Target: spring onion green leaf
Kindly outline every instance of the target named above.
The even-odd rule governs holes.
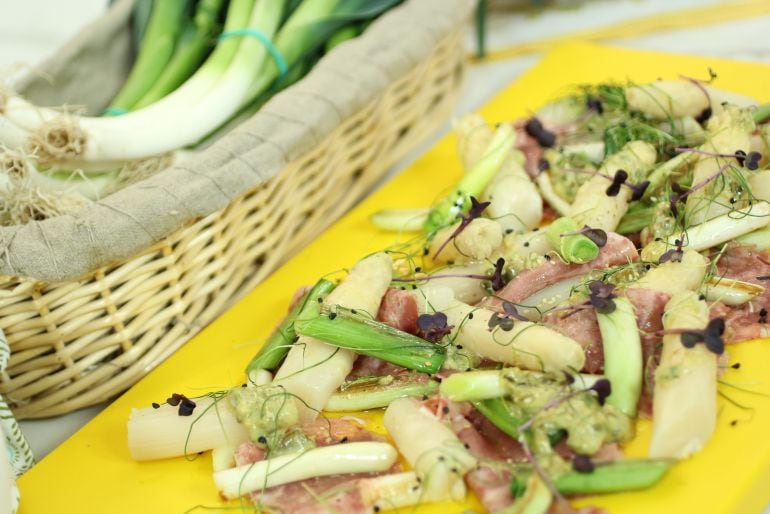
[[[319,299],[323,299],[327,295],[336,287],[333,282],[322,278],[303,298],[271,335],[246,368],[247,375],[259,369],[274,370],[278,368],[294,342],[296,337],[294,325],[298,319],[307,319],[320,312],[320,304]]]
[[[325,313],[310,319],[296,320],[295,329],[298,334],[314,338],[332,345],[352,350],[360,354],[369,355],[406,368],[426,373],[434,373],[440,370],[445,358],[444,348],[397,329],[354,313],[338,308],[336,312]]]
[[[485,189],[500,169],[508,155],[515,141],[515,133],[511,125],[507,123],[500,125],[481,159],[466,173],[450,194],[436,205],[430,212],[424,226],[425,233],[433,234],[440,229],[455,222],[458,215],[466,213],[471,206],[470,197],[480,198]]]
[[[635,416],[641,391],[643,374],[643,362],[640,337],[633,305],[625,298],[618,297],[613,299],[615,306],[613,311],[605,314],[597,311],[597,317],[602,338],[605,363],[605,376],[612,385],[612,392],[606,401],[628,416]]]
[[[556,488],[564,494],[594,494],[609,493],[645,489],[656,484],[674,464],[674,460],[641,460],[623,460],[605,464],[597,464],[592,473],[569,472],[557,478],[555,482]]]
[[[218,28],[218,17],[225,0],[200,0],[197,5],[195,14],[191,22],[186,25],[180,38],[173,56],[165,67],[160,75],[145,94],[138,100],[133,108],[138,109],[153,103],[177,88],[195,72],[214,43]]]
[[[329,400],[324,410],[331,412],[353,412],[386,407],[393,401],[402,397],[433,395],[438,389],[439,385],[437,381],[431,380],[424,380],[425,375],[412,373],[407,375],[392,375],[365,377],[343,384],[340,388]]]
[[[125,83],[111,103],[110,108],[126,111],[131,109],[136,103],[152,86],[168,64],[172,57],[178,36],[181,29],[183,16],[189,5],[188,1],[158,1],[154,2],[147,27],[145,31],[136,61]]]

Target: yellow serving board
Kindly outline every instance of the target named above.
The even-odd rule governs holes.
[[[452,136],[448,136],[398,177],[371,196],[176,353],[21,478],[21,514],[93,512],[127,513],[150,512],[169,513],[230,510],[219,498],[212,482],[210,456],[204,455],[189,461],[183,458],[143,463],[132,462],[127,451],[126,422],[131,408],[161,402],[173,392],[197,395],[238,385],[244,381],[243,368],[284,313],[297,286],[314,283],[319,276],[350,265],[368,253],[394,244],[394,235],[377,231],[367,222],[368,215],[382,208],[427,206],[461,174]],[[704,451],[693,458],[676,466],[658,486],[648,491],[581,499],[578,504],[596,504],[616,513],[693,512],[726,514],[760,512],[770,499],[770,395],[770,341],[759,341],[729,347],[731,363],[741,362],[740,370],[729,370],[723,379],[760,394],[751,394],[724,386],[719,387],[735,404],[721,397],[717,432]],[[679,76],[708,77],[709,66],[719,74],[716,86],[770,102],[770,66],[713,59],[633,51],[574,42],[556,49],[483,108],[482,113],[492,122],[518,118],[563,92],[572,84],[611,80],[640,82]],[[458,513],[470,509],[482,511],[473,498],[464,504],[425,505],[418,513]],[[649,438],[649,424],[640,423],[636,440],[626,450],[631,456],[644,456]]]

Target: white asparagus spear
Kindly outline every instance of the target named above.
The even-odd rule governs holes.
[[[274,384],[283,386],[287,391],[302,400],[297,402],[301,423],[312,421],[351,371],[356,354],[349,350],[334,347],[310,337],[301,336],[288,353],[285,361],[275,375]],[[392,274],[392,261],[388,254],[381,252],[367,257],[355,265],[343,282],[329,294],[324,303],[329,306],[339,305],[375,316],[382,298],[390,283]]]
[[[583,367],[585,358],[582,348],[576,341],[547,326],[524,321],[515,320],[511,331],[505,331],[499,328],[489,330],[489,320],[496,313],[487,309],[468,305],[456,300],[449,289],[427,284],[414,293],[420,313],[443,312],[447,317],[447,324],[454,327],[451,335],[456,335],[456,342],[479,356],[507,364],[533,370],[557,371],[567,369],[579,370]]]
[[[215,472],[214,480],[219,491],[225,498],[232,499],[266,488],[316,477],[340,474],[347,474],[385,471],[395,463],[397,452],[390,444],[381,442],[352,442],[348,443],[315,448],[299,453],[282,455],[261,461]]]
[[[420,479],[427,501],[434,501],[450,499],[459,501],[465,498],[465,484],[463,478],[465,473],[477,465],[477,461],[464,446],[451,429],[439,420],[416,400],[412,398],[401,398],[391,403],[386,410],[383,420],[384,425],[395,442],[400,452],[412,466]]]
[[[689,349],[682,344],[681,335],[672,334],[663,336],[663,347],[660,364],[655,373],[652,438],[648,455],[653,458],[684,458],[702,449],[713,433],[716,421],[716,400],[717,356],[700,343]],[[704,329],[709,322],[709,310],[705,301],[699,300],[696,292],[686,291],[675,294],[666,305],[663,321],[665,329]]]
[[[133,459],[138,461],[159,459],[197,453],[219,447],[228,446],[232,448],[248,440],[247,432],[238,421],[224,399],[217,401],[207,397],[192,399],[197,404],[191,416],[179,416],[178,408],[164,403],[157,409],[150,407],[132,410],[128,423],[128,441],[129,451]]]
[[[608,157],[599,170],[597,174],[581,185],[570,208],[570,216],[581,226],[586,225],[608,231],[614,231],[627,210],[633,192],[628,187],[622,186],[618,194],[614,196],[607,196],[606,191],[612,182],[606,177],[614,177],[617,171],[623,169],[628,175],[628,180],[632,183],[638,182],[655,162],[657,154],[655,148],[646,142],[634,141],[627,144],[618,152]]]

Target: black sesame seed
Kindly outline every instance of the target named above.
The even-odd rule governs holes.
[[[505,234],[509,234],[513,233],[513,229],[509,228],[505,230]]]
[[[373,510],[376,514],[376,512],[380,512],[380,507],[376,505],[373,508]]]
[[[415,267],[414,271],[416,272],[420,272],[421,271],[421,267]]]
[[[264,435],[260,435],[257,440],[259,444],[266,444],[267,442],[267,440],[265,436]]]
[[[698,298],[700,299],[698,300],[704,301],[706,298],[707,297],[703,294],[699,294]]]
[[[740,362],[735,362],[731,367],[731,368],[736,369],[740,369],[741,365]]]
[[[463,346],[461,345],[456,345],[456,349],[463,349]]]
[[[550,261],[551,260],[551,256],[547,254],[545,255],[544,256],[544,257],[546,261]]]
[[[349,440],[348,436],[344,436],[340,441],[340,443],[345,443]]]
[[[731,427],[732,426],[736,426],[738,421],[739,420],[735,419],[730,422]]]
[[[411,288],[413,289],[411,290],[416,290],[417,288],[416,284],[412,284]]]
[[[448,406],[444,406],[442,409],[442,411],[444,414],[448,414],[450,410]]]
[[[469,320],[473,319],[474,316],[473,313],[469,313],[467,316],[467,317]]]
[[[154,402],[150,405],[152,405],[152,408],[156,409],[160,408],[160,405],[158,403]]]
[[[355,309],[351,309],[351,314],[355,314],[353,315],[357,314],[357,311]]]
[[[531,244],[527,241],[528,242],[524,242],[523,245],[525,247],[529,247],[530,245]]]
[[[334,320],[337,316],[338,315],[334,312],[331,312],[328,316],[330,320]]]
[[[318,297],[317,300],[318,303],[322,303],[323,302],[323,298],[322,297]]]

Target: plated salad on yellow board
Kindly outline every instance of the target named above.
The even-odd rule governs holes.
[[[710,87],[708,79],[684,78],[678,81],[580,86],[529,116],[493,127],[474,114],[458,121],[455,128],[464,177],[427,209],[379,211],[372,221],[381,228],[414,233],[407,241],[364,257],[344,274],[331,274],[298,291],[289,312],[247,368],[248,381],[240,387],[195,398],[175,394],[131,413],[128,434],[131,455],[139,461],[213,451],[213,480],[223,498],[241,498],[243,508],[267,512],[381,512],[441,501],[463,501],[471,490],[489,513],[598,512],[596,507],[572,507],[570,497],[650,488],[673,466],[707,446],[716,426],[719,376],[729,365],[730,343],[770,336],[767,320],[770,303],[770,172],[768,168],[769,110]],[[648,459],[624,458],[623,446],[633,439],[636,418],[653,420]],[[339,414],[383,408],[385,434],[369,431],[354,414]]]

